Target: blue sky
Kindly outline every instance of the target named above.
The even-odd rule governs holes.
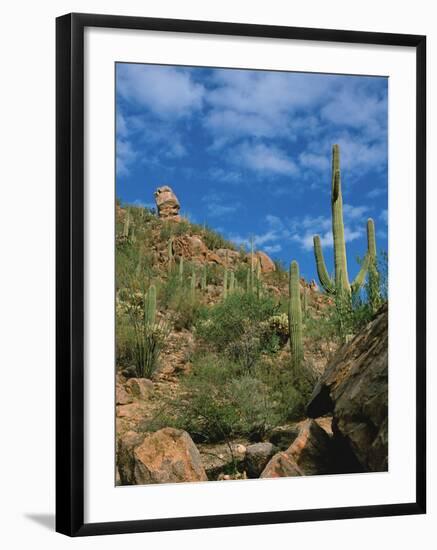
[[[345,225],[350,275],[354,276],[358,270],[356,256],[363,256],[366,248],[366,219],[373,216],[376,225],[378,249],[387,250],[387,104],[388,80],[383,77],[366,77],[266,71],[167,66],[117,63],[116,69],[116,193],[122,202],[154,206],[153,192],[159,185],[170,184],[181,202],[181,212],[194,222],[207,224],[238,244],[247,244],[253,234],[256,247],[288,265],[292,259],[297,259],[304,277],[317,279],[312,247],[312,235],[321,234],[328,269],[332,270],[332,247],[330,201],[330,157],[332,143],[340,144]]]

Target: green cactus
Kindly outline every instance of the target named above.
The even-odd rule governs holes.
[[[130,209],[128,208],[127,207],[126,211],[123,228],[123,236],[127,238],[129,237],[130,221]]]
[[[370,243],[368,238],[368,251],[362,264],[360,271],[354,281],[350,284],[348,273],[345,241],[343,215],[343,207],[341,187],[340,164],[340,151],[337,144],[332,147],[332,173],[331,196],[332,220],[332,229],[334,245],[334,266],[335,270],[334,279],[330,277],[326,267],[321,244],[320,237],[316,234],[313,239],[316,264],[318,274],[321,285],[328,294],[335,295],[338,291],[342,287],[349,295],[358,291],[364,282],[368,268],[370,252]]]
[[[303,359],[302,332],[302,316],[300,290],[299,264],[294,260],[290,265],[289,276],[289,313],[288,311],[289,329],[290,345],[292,360],[292,367],[295,374],[300,367]]]
[[[201,288],[203,292],[205,292],[207,288],[207,267],[205,264],[202,269],[201,284]]]
[[[156,315],[156,288],[154,285],[150,285],[148,291],[145,295],[144,300],[144,322],[145,326],[149,327],[155,325]]]
[[[235,274],[233,271],[230,274],[229,287],[229,293],[233,293],[235,290]]]
[[[255,263],[254,248],[254,239],[252,235],[251,240],[251,246],[250,267],[250,290],[253,294],[254,291],[255,281],[255,268],[254,261]]]
[[[374,222],[370,218],[367,223],[367,237],[369,244],[368,278],[367,286],[366,288],[370,307],[373,313],[381,306],[382,300],[380,290],[380,277],[377,265],[377,257]]]
[[[226,266],[224,271],[223,286],[223,298],[226,299],[228,291],[228,270]]]
[[[260,298],[262,294],[262,289],[261,270],[261,263],[258,257],[256,264],[256,286],[257,294],[258,298]]]
[[[179,281],[181,285],[183,281],[184,269],[184,261],[183,256],[181,256],[179,262]]]
[[[191,298],[194,302],[195,299],[196,293],[196,287],[197,283],[196,278],[196,274],[194,270],[195,269],[193,269],[190,281],[190,290]]]
[[[170,272],[172,270],[174,258],[173,253],[173,239],[172,236],[169,240],[168,245],[168,271]]]
[[[307,312],[307,306],[308,308],[307,299],[307,289],[305,285],[302,292],[302,310],[304,315],[306,316]]]

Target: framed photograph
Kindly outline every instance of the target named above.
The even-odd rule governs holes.
[[[424,36],[70,13],[57,19],[57,409],[57,531],[73,536],[232,526],[425,513],[425,317],[426,40]]]

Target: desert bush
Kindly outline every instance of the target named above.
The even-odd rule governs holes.
[[[225,300],[209,309],[207,318],[203,317],[197,325],[198,335],[218,351],[225,353],[230,359],[237,362],[247,371],[251,369],[262,352],[268,350],[268,338],[266,338],[264,322],[276,313],[276,307],[274,301],[267,297],[259,297],[251,293],[231,293]]]

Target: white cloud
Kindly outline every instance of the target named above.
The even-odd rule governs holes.
[[[371,190],[366,194],[367,198],[368,198],[372,199],[377,198],[387,193],[387,190],[383,188],[375,188]]]
[[[280,244],[277,244],[273,245],[268,245],[264,247],[264,251],[268,254],[272,254],[280,252],[282,250],[282,246]]]
[[[129,101],[133,101],[142,107],[146,107],[159,116],[164,118],[171,117],[181,118],[202,107],[205,90],[204,86],[194,81],[190,72],[183,69],[161,66],[155,66],[139,64],[121,64],[117,66],[118,76],[118,91],[122,97]]]
[[[385,209],[381,212],[380,217],[380,218],[387,226],[388,224],[388,211],[389,210]]]
[[[217,218],[221,217],[225,217],[236,212],[241,206],[241,204],[232,200],[227,200],[226,196],[216,193],[209,193],[202,198],[202,202],[206,203],[206,209],[210,217]]]
[[[262,144],[251,144],[244,142],[235,150],[232,158],[233,162],[251,171],[262,173],[267,173],[279,175],[289,175],[297,173],[297,168],[295,163],[280,149],[276,147]]]
[[[213,180],[229,183],[240,183],[242,180],[242,176],[240,172],[236,172],[232,170],[225,170],[222,168],[215,167],[208,170],[207,176]]]
[[[118,176],[127,175],[129,172],[130,165],[134,162],[137,157],[137,152],[134,151],[129,141],[121,139],[117,139],[116,146],[116,171]]]

